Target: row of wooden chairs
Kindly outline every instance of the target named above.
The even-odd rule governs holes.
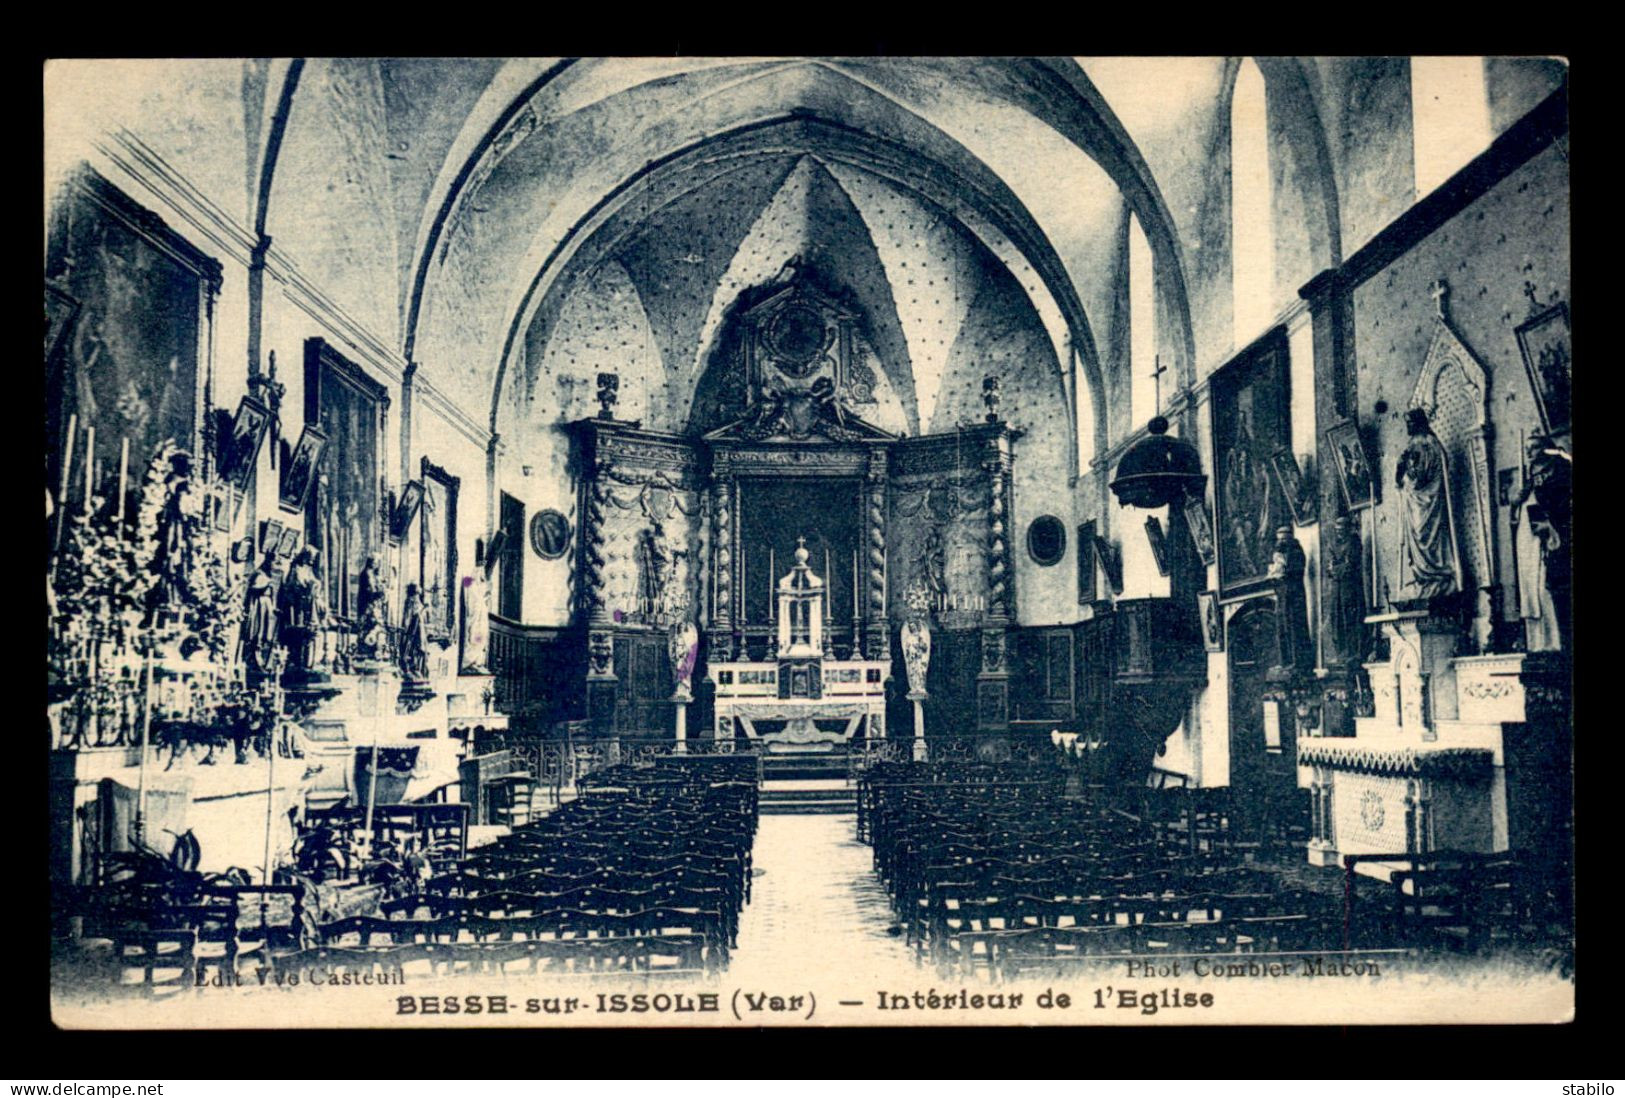
[[[693,970],[716,972],[725,966],[736,941],[740,911],[749,898],[757,799],[754,762],[669,760],[613,767],[596,774],[576,800],[512,832],[427,881],[416,894],[385,901],[378,917],[337,921],[321,927],[321,949],[381,952],[401,963],[484,971],[519,964],[528,971]]]

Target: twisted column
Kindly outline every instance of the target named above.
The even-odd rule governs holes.
[[[885,451],[872,454],[867,477],[868,485],[865,524],[867,545],[865,582],[868,589],[867,604],[866,655],[871,660],[890,659],[890,632],[887,620],[886,595],[886,502]]]
[[[988,538],[986,552],[988,583],[988,611],[991,616],[1008,618],[1012,616],[1012,607],[1008,537],[1007,463],[1001,447],[985,465],[989,478],[989,501]]]
[[[582,589],[582,598],[590,624],[607,621],[607,583],[605,549],[607,538],[606,531],[609,496],[608,480],[613,467],[611,461],[605,460],[599,464],[588,493],[583,534],[584,575]]]

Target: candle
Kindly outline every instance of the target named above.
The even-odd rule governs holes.
[[[68,500],[71,480],[71,470],[77,427],[77,414],[71,414],[65,441],[60,476],[60,484],[58,502],[60,508],[65,508]]]
[[[124,535],[124,525],[126,506],[129,451],[129,440],[127,436],[121,439],[119,472],[116,502],[118,521],[117,530],[121,542]]]
[[[853,608],[853,622],[856,623],[860,617],[859,582],[859,574],[858,553],[854,548],[852,559],[852,586]]]
[[[95,426],[88,426],[84,466],[85,474],[84,506],[86,511],[90,510],[93,487],[92,483],[95,446]]]

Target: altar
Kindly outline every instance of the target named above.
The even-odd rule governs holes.
[[[885,738],[885,686],[890,664],[883,660],[833,659],[824,624],[828,590],[823,579],[810,568],[804,538],[798,536],[794,567],[775,585],[776,660],[719,661],[711,663],[711,678],[715,687],[714,734],[717,741],[732,741],[738,727],[752,740],[761,740],[767,751],[829,751],[852,740],[861,729],[869,741]]]

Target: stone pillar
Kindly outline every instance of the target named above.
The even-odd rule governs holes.
[[[927,753],[924,730],[923,702],[927,695],[922,692],[911,691],[907,696],[912,706],[914,732],[912,750],[912,756],[915,761],[922,761],[926,758]]]
[[[884,448],[875,448],[871,453],[866,480],[867,495],[865,521],[866,554],[865,585],[867,589],[864,655],[871,660],[891,660],[890,631],[886,605],[887,557],[886,524],[887,453]]]
[[[679,697],[674,699],[675,727],[674,744],[674,754],[687,754],[687,744],[686,715],[687,701]]]

